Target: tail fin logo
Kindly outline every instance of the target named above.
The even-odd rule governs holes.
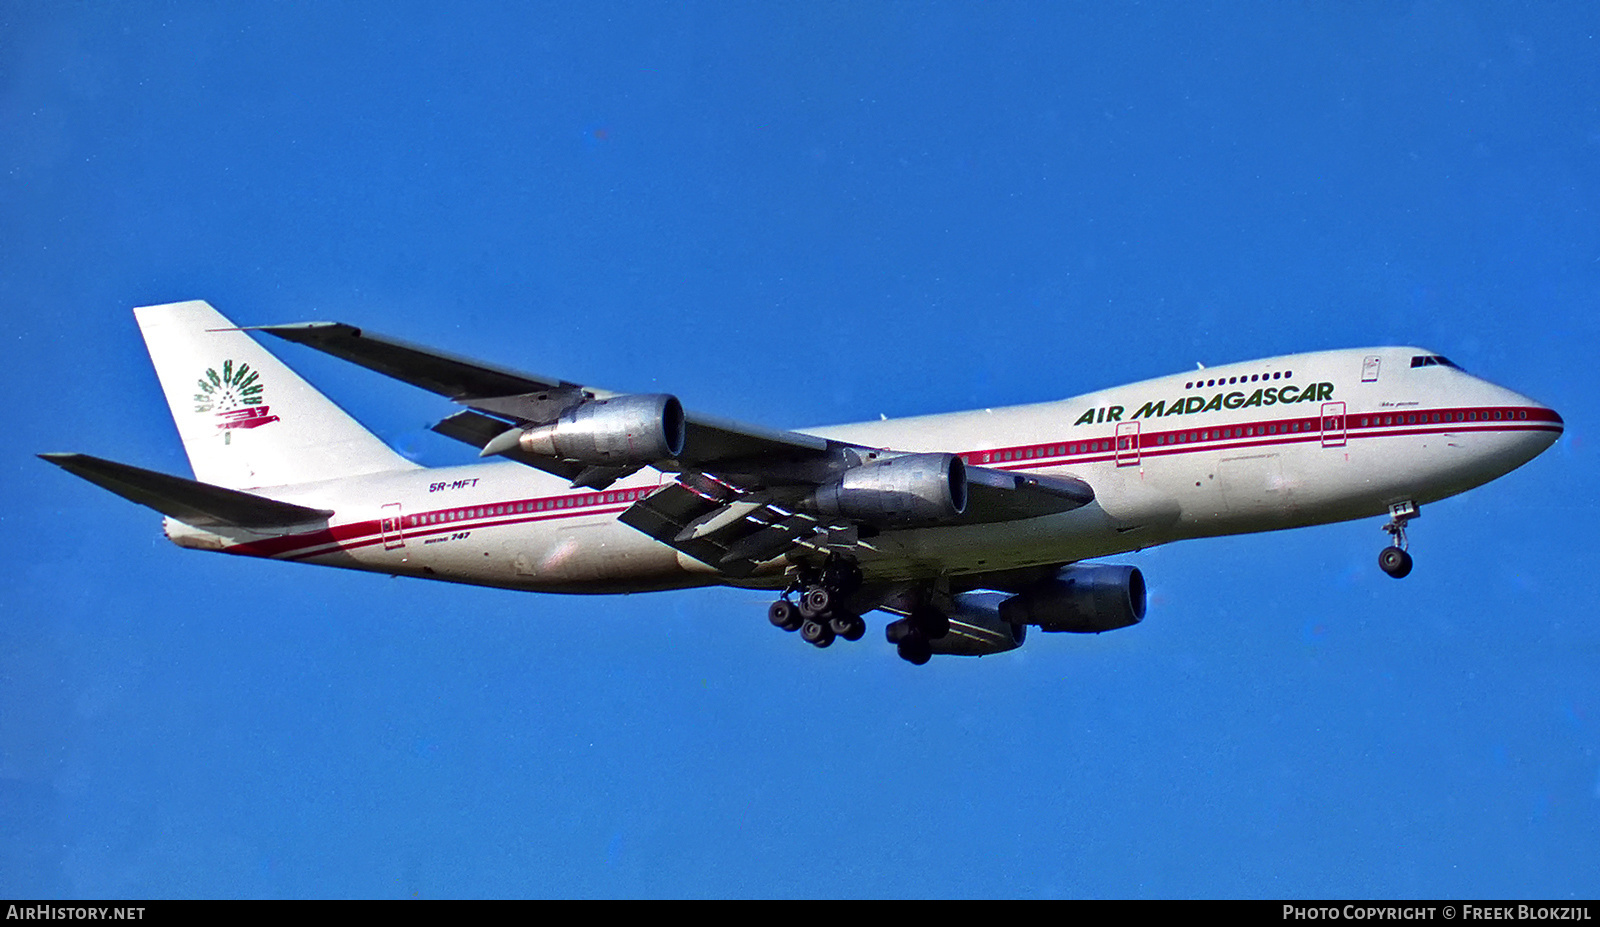
[[[197,382],[200,391],[194,395],[195,413],[213,413],[218,420],[217,427],[222,430],[257,427],[280,420],[263,401],[264,384],[260,380],[260,374],[244,363],[237,364],[231,359],[223,362],[221,373],[215,368],[208,368]]]

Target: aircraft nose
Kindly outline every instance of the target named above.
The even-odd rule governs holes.
[[[1529,402],[1527,415],[1530,420],[1526,424],[1528,437],[1536,446],[1534,453],[1539,453],[1555,443],[1564,434],[1565,424],[1561,415],[1552,408],[1536,402]]]
[[[1565,423],[1561,415],[1549,406],[1519,396],[1529,408],[1530,418],[1538,421],[1545,431],[1551,434],[1552,438],[1560,436],[1564,431]]]
[[[1565,422],[1561,415],[1552,408],[1525,395],[1492,383],[1481,401],[1492,406],[1500,406],[1499,410],[1492,408],[1482,413],[1486,418],[1492,416],[1493,421],[1499,421],[1502,411],[1515,423],[1509,424],[1505,431],[1528,460],[1552,446],[1564,434]]]
[[[1564,433],[1565,423],[1561,415],[1554,409],[1525,395],[1491,383],[1491,388],[1483,401],[1508,408],[1507,415],[1518,420],[1518,429],[1542,434],[1552,443]],[[1494,412],[1495,419],[1499,419],[1499,412]]]

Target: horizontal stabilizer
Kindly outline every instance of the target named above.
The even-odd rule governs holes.
[[[228,526],[267,528],[301,525],[327,519],[334,513],[330,510],[309,508],[223,487],[148,470],[83,454],[67,453],[46,453],[39,457],[116,494],[178,520],[197,527]]]

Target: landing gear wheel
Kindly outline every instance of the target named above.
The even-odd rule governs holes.
[[[864,635],[866,628],[864,620],[859,616],[851,614],[835,614],[828,622],[829,626],[839,637],[852,642],[859,640]]]
[[[836,595],[825,586],[815,586],[806,590],[801,598],[800,609],[806,617],[811,618],[826,617],[831,611],[835,603]]]
[[[1403,578],[1411,572],[1413,564],[1412,559],[1407,550],[1406,523],[1420,516],[1419,507],[1410,500],[1389,505],[1390,521],[1382,528],[1394,539],[1394,545],[1383,550],[1379,557],[1380,568],[1391,577],[1398,579]]]
[[[932,653],[931,645],[924,639],[919,636],[911,636],[900,641],[897,646],[897,652],[901,658],[915,665],[924,665],[931,659]]]
[[[1381,569],[1390,576],[1397,579],[1403,578],[1409,574],[1413,567],[1413,561],[1408,552],[1397,547],[1389,547],[1380,552],[1379,563]]]
[[[825,648],[832,644],[836,636],[834,631],[827,625],[815,619],[806,619],[800,627],[801,638],[819,648]]]
[[[797,631],[801,626],[803,619],[795,605],[786,599],[780,599],[769,605],[769,621],[776,627],[788,632]]]

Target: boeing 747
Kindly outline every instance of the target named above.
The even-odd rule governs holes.
[[[190,480],[81,454],[40,455],[66,470],[163,514],[166,536],[182,547],[536,592],[627,593],[721,584],[773,590],[768,620],[818,647],[864,636],[868,612],[889,612],[886,638],[912,664],[939,654],[987,656],[1022,646],[1029,626],[1048,632],[1102,632],[1134,625],[1145,617],[1145,580],[1134,566],[1084,562],[1179,540],[1290,528],[1385,515],[1392,541],[1378,556],[1380,568],[1398,579],[1413,569],[1405,528],[1424,504],[1472,489],[1527,463],[1560,438],[1563,419],[1545,405],[1468,373],[1432,350],[1383,346],[1289,355],[1177,374],[1049,403],[792,431],[742,423],[687,410],[673,395],[616,393],[445,354],[340,323],[313,322],[253,329],[323,351],[446,397],[460,408],[433,429],[472,446],[483,459],[453,468],[424,468],[396,453],[204,301],[139,308],[136,316],[194,473]]]

